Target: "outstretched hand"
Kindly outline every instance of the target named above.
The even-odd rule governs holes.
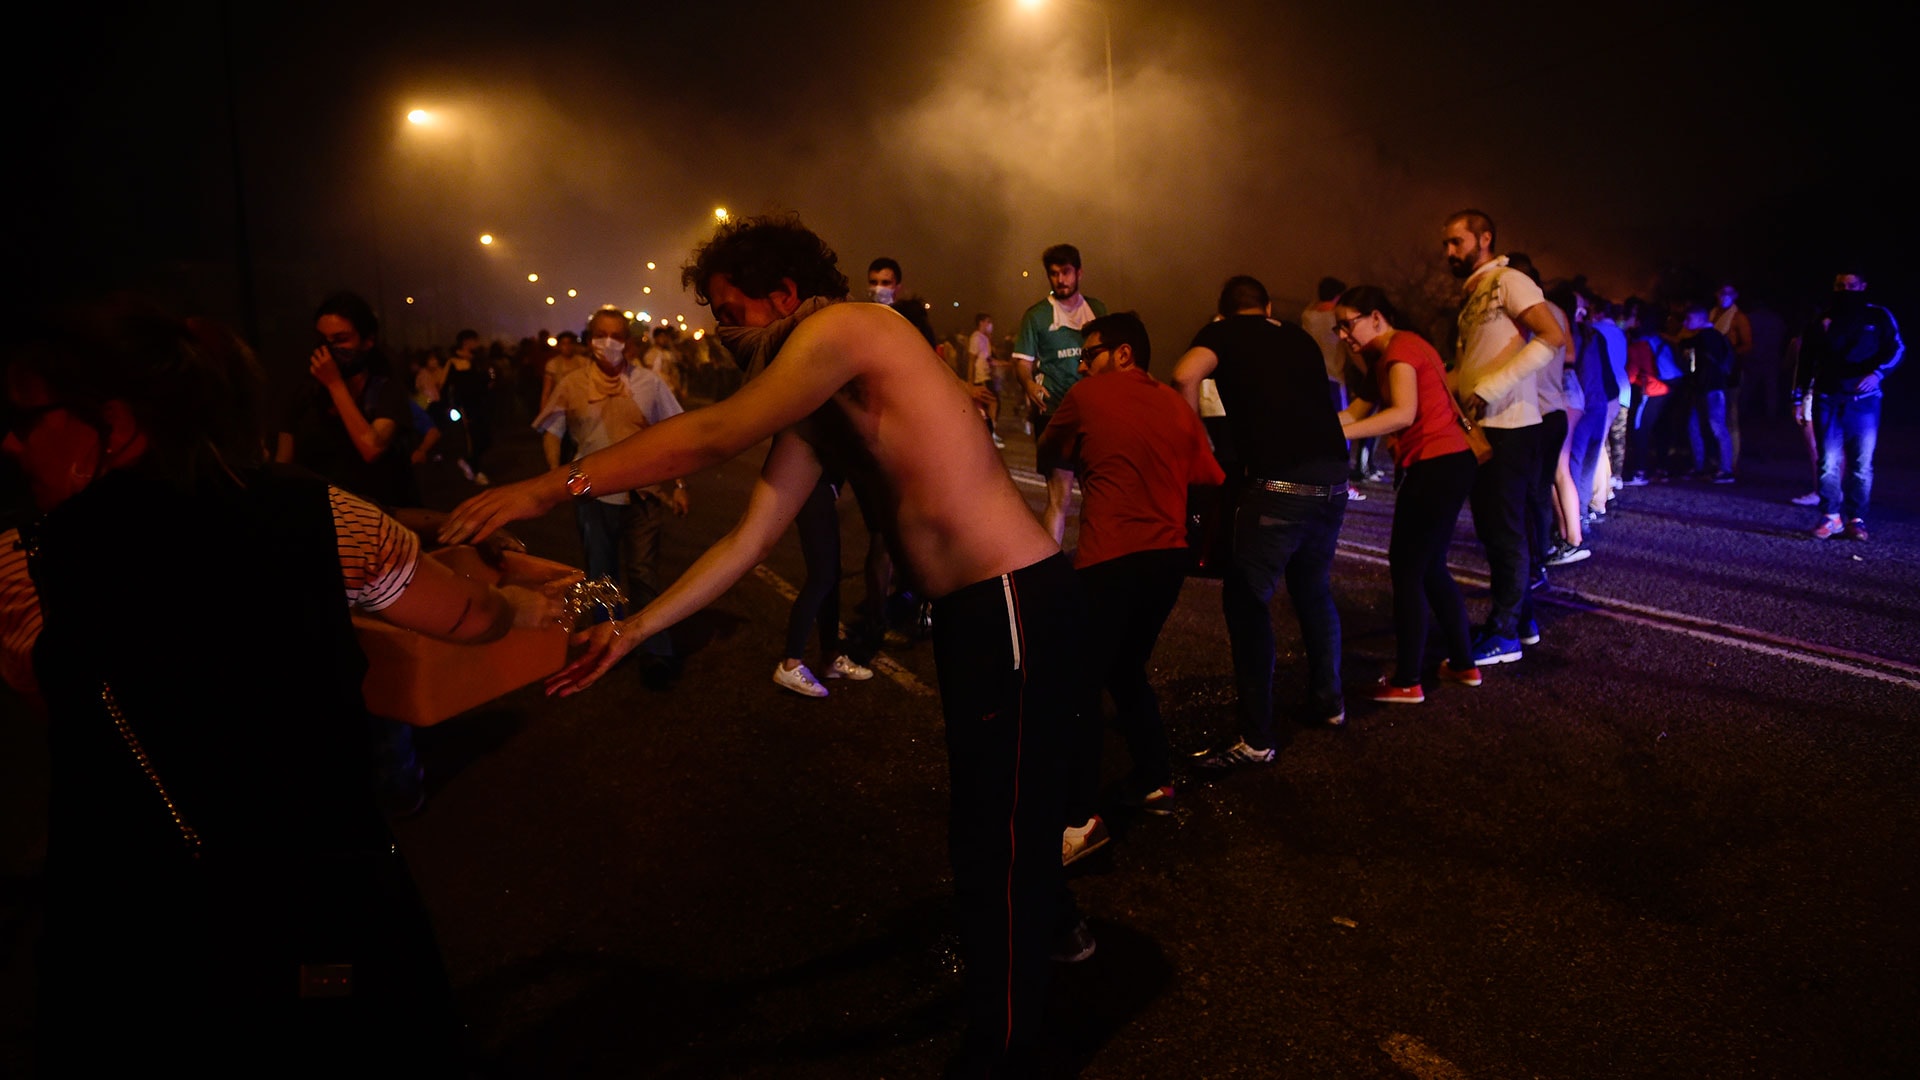
[[[569,696],[588,688],[636,647],[642,641],[639,634],[622,631],[620,621],[611,621],[597,624],[573,636],[574,644],[586,643],[587,648],[581,655],[558,672],[548,677],[544,689],[548,695]]]
[[[452,511],[440,528],[438,538],[443,545],[483,541],[506,524],[539,516],[557,502],[545,493],[543,476],[520,482],[493,487],[463,502]]]

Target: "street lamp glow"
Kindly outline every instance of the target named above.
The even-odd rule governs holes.
[[[715,207],[714,214],[717,220],[724,222],[728,220],[729,214],[725,207]]]
[[[647,269],[651,271],[656,269],[656,265],[655,262],[650,261],[645,264]]]
[[[650,295],[651,291],[651,286],[643,286],[642,293]]]
[[[423,109],[414,109],[407,113],[407,119],[411,124],[424,126],[431,124],[434,120],[433,114]]]
[[[696,329],[693,334],[693,339],[697,341],[702,339],[704,335],[704,329]]]
[[[547,345],[551,347],[557,346],[557,337],[553,336],[549,336],[546,340]]]
[[[632,310],[625,310],[623,313],[624,317],[631,320],[635,318],[635,312]]]
[[[548,305],[554,305],[556,302],[556,298],[550,295],[545,298],[545,303]]]
[[[577,290],[573,289],[567,289],[567,295],[569,298],[573,298],[577,297]]]
[[[527,275],[527,279],[530,283],[539,281],[539,275],[536,273],[530,273]]]
[[[415,297],[409,296],[405,298],[405,304],[411,305],[415,303]]]
[[[482,233],[479,238],[480,245],[489,246],[494,243],[494,238],[492,234],[488,233]]]
[[[645,311],[640,311],[635,318],[639,321],[646,322],[651,321],[651,315]]]

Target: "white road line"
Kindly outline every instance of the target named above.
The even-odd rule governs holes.
[[[1609,610],[1614,601],[1585,596],[1576,601],[1546,595],[1535,602],[1551,603],[1630,624],[1648,627],[1778,658],[1792,660],[1841,673],[1885,682],[1920,692],[1920,680],[1876,669],[1867,663],[1916,673],[1920,670],[1896,661],[1859,654],[1844,654],[1861,658],[1866,664],[1831,658],[1828,647],[1730,625],[1727,629],[1767,640],[1753,640],[1698,628],[1702,625],[1719,625],[1682,613],[1619,601],[1625,611]],[[1340,555],[1356,560],[1387,567],[1384,549],[1342,541]],[[1487,577],[1449,564],[1455,580],[1483,587],[1489,584]]]
[[[1468,1080],[1467,1073],[1435,1052],[1419,1039],[1411,1035],[1397,1033],[1381,1039],[1379,1046],[1399,1067],[1420,1080]]]
[[[911,672],[883,653],[877,653],[868,665],[916,696],[937,696],[937,692],[920,680]],[[754,574],[790,603],[798,597],[798,589],[764,564],[754,566]],[[843,636],[848,632],[845,624],[840,624],[839,630]]]

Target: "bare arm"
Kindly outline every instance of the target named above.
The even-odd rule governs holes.
[[[1395,363],[1388,370],[1388,405],[1367,418],[1343,422],[1343,435],[1349,439],[1361,439],[1394,433],[1410,427],[1417,415],[1418,405],[1417,376],[1411,364]]]
[[[1035,362],[1032,358],[1018,356],[1014,357],[1016,377],[1029,401],[1037,408],[1044,409],[1048,400],[1047,391],[1034,380]]]
[[[542,446],[546,461],[549,469],[557,469],[561,462],[562,438],[556,434],[542,432]]]
[[[916,330],[884,308],[873,305],[847,304],[826,308],[802,323],[765,371],[723,402],[655,424],[575,463],[599,492],[630,490],[685,476],[732,457],[810,414],[875,361],[917,354],[925,347]],[[557,469],[530,480],[491,489],[457,506],[440,536],[445,543],[480,538],[508,522],[536,516],[566,499],[567,471]]]
[[[315,350],[310,359],[310,372],[327,390],[346,430],[360,456],[368,463],[375,461],[385,452],[395,433],[396,423],[388,418],[380,418],[370,423],[362,413],[352,391],[338,369],[329,349],[324,346]]]
[[[1202,347],[1193,347],[1183,354],[1177,362],[1173,372],[1173,384],[1197,415],[1200,411],[1201,384],[1214,373],[1218,365],[1218,356],[1213,350]]]
[[[532,590],[513,587],[499,589],[460,575],[434,559],[422,557],[411,582],[394,602],[376,614],[385,621],[438,639],[465,644],[479,644],[496,640],[516,626],[529,628],[543,625],[558,615],[558,603]]]
[[[797,515],[823,471],[810,446],[796,434],[788,430],[777,436],[740,522],[693,563],[684,574],[641,611],[617,624],[603,624],[589,632],[592,644],[586,653],[547,681],[549,694],[571,695],[591,685],[640,642],[709,605],[764,558]]]

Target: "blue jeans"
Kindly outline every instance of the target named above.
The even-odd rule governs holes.
[[[1696,471],[1706,471],[1709,467],[1704,444],[1703,428],[1710,429],[1716,446],[1719,472],[1731,473],[1733,466],[1732,442],[1728,427],[1727,390],[1705,390],[1696,392],[1692,402],[1694,415],[1687,426],[1692,450],[1692,463]]]
[[[1232,564],[1223,581],[1223,610],[1229,634],[1242,736],[1255,749],[1276,748],[1291,738],[1290,729],[1276,733],[1273,712],[1273,681],[1277,650],[1269,606],[1282,576],[1301,628],[1309,666],[1309,710],[1313,720],[1327,720],[1344,712],[1340,675],[1340,623],[1331,588],[1331,568],[1348,498],[1344,488],[1327,498],[1277,494],[1250,482],[1241,497],[1234,524]]]
[[[610,504],[594,499],[576,501],[575,509],[589,580],[607,576],[621,585],[635,610],[651,601],[660,591],[656,574],[661,528],[669,511],[658,499],[635,494],[628,504]],[[670,637],[664,630],[643,642],[641,649],[651,656],[669,657],[674,655]],[[603,615],[593,621],[604,621]]]
[[[1866,518],[1873,478],[1873,460],[1883,396],[1877,391],[1866,395],[1818,394],[1814,402],[1814,424],[1821,452],[1819,483],[1822,513],[1839,514],[1848,521]]]

